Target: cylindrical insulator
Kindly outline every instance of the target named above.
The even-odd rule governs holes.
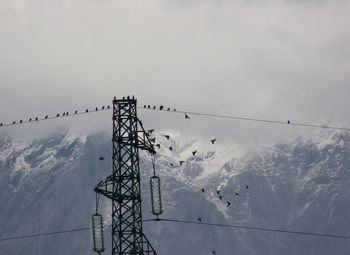
[[[104,251],[105,250],[104,245],[103,225],[103,220],[101,215],[97,213],[93,214],[95,215],[92,215],[92,225],[93,243],[93,250],[98,253],[100,253]]]
[[[156,215],[157,216],[163,213],[162,209],[161,196],[160,179],[158,176],[154,176],[150,178],[150,184],[151,196],[151,200],[152,214]]]

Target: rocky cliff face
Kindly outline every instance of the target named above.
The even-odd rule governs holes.
[[[161,178],[164,213],[162,218],[196,221],[199,217],[204,222],[279,229],[349,236],[350,218],[350,134],[334,131],[321,133],[307,139],[300,138],[288,143],[281,143],[273,146],[256,148],[244,153],[235,145],[222,145],[219,140],[213,145],[211,141],[171,134],[169,141],[162,132],[155,135],[161,146],[156,156],[157,170]],[[68,133],[29,143],[0,140],[0,227],[1,238],[90,226],[90,218],[95,209],[95,196],[93,189],[97,183],[111,173],[111,147],[110,137],[103,135],[80,135]],[[348,254],[350,250],[350,240],[341,239],[210,226],[159,221],[144,223],[144,231],[159,254],[175,255],[182,254],[211,254],[213,249],[218,254],[291,254]],[[13,240],[0,242],[1,254],[93,254],[89,230],[69,233]],[[153,218],[150,213],[148,180],[152,172],[149,156],[142,151],[140,165],[142,177],[143,219]],[[110,202],[106,199],[101,199],[100,209],[108,226],[110,222]],[[110,231],[106,228],[107,246],[110,245]],[[98,160],[101,155],[105,160]]]

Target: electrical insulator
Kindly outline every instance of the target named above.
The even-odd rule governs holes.
[[[96,212],[93,216],[92,214],[92,223],[93,241],[93,250],[98,253],[100,253],[104,251],[105,250],[104,245],[103,226],[103,220],[101,215],[97,213]]]
[[[150,178],[150,182],[151,198],[152,214],[156,215],[158,218],[158,215],[162,214],[162,209],[161,196],[160,179],[158,176],[154,176]]]

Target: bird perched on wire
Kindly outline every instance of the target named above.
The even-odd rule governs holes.
[[[167,108],[167,111],[170,111],[171,108]]]
[[[100,156],[99,159],[100,160],[104,160],[104,157]]]
[[[216,140],[217,139],[211,139],[211,143],[214,144]]]
[[[29,122],[33,121],[31,120],[33,119],[29,118]]]
[[[108,104],[107,109],[110,109],[110,105],[109,106]]]
[[[24,121],[20,120],[20,124],[21,123]]]
[[[153,109],[156,109],[156,106],[153,106]]]
[[[65,116],[65,112],[64,111],[63,116]]]
[[[75,113],[76,114],[79,112],[76,110]]]
[[[144,109],[145,108],[148,106],[144,105]]]
[[[287,124],[290,124],[290,121],[288,119]]]
[[[88,110],[87,108],[85,112],[86,112],[87,114]]]
[[[150,105],[148,105],[147,108],[150,109]]]
[[[160,107],[160,110],[164,110],[162,109],[164,108],[162,104]]]
[[[182,166],[184,162],[185,161],[179,161],[180,165]]]
[[[59,117],[60,115],[61,114],[57,114],[56,117]]]
[[[48,119],[48,115],[47,116],[46,114],[45,119]]]
[[[173,151],[173,148],[171,147],[168,148],[170,149],[168,150]]]
[[[199,221],[200,223],[202,220],[200,217],[196,219]]]
[[[13,125],[16,124],[16,121],[13,121],[12,123]]]
[[[102,106],[102,110],[104,110],[105,106]]]
[[[96,106],[95,111],[98,111],[98,107],[97,108]]]
[[[38,117],[37,118],[36,116],[35,121],[38,121]]]
[[[170,166],[173,167],[173,163],[170,163]]]
[[[187,114],[186,112],[185,114],[185,119],[190,119],[190,118]]]
[[[231,205],[231,204],[228,200],[226,204],[227,207]]]
[[[246,185],[246,189],[250,188],[248,187],[250,186]]]
[[[168,141],[170,138],[170,136],[168,135],[164,135],[164,136]]]
[[[193,155],[194,157],[197,152],[197,150],[193,151],[192,152]]]
[[[69,114],[69,112],[66,112],[66,116],[70,115]]]

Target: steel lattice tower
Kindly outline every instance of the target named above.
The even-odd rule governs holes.
[[[127,97],[127,99],[113,100],[113,136],[112,140],[113,144],[113,173],[104,182],[100,182],[94,190],[104,195],[112,200],[112,255],[137,254],[157,254],[143,233],[142,225],[141,196],[139,160],[139,149],[144,149],[155,155],[154,147],[150,142],[146,133],[137,117],[137,99]]]

